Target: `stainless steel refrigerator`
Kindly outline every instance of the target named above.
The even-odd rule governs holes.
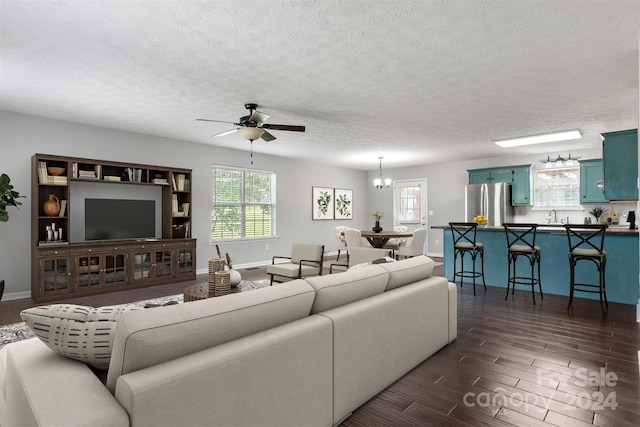
[[[513,222],[514,214],[514,209],[511,203],[511,184],[503,183],[496,183],[492,184],[474,184],[465,186],[465,220],[468,222],[473,222],[474,217],[478,215],[484,215],[488,220],[487,225],[494,226],[501,226],[506,222]]]

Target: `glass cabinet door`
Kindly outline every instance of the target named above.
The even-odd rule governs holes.
[[[157,250],[155,253],[155,277],[172,276],[172,249],[164,249],[162,250]]]
[[[179,248],[177,251],[178,258],[177,263],[178,268],[177,273],[178,276],[185,274],[191,274],[194,272],[194,268],[195,256],[193,248]]]
[[[94,287],[100,285],[100,271],[101,269],[100,256],[96,254],[97,255],[90,255],[77,257],[77,284],[79,290],[87,287]]]
[[[142,251],[137,251],[133,253],[132,277],[134,281],[150,279],[152,275],[152,252],[150,251],[144,250]]]
[[[104,281],[106,285],[123,285],[127,283],[126,270],[126,254],[122,253],[118,254],[109,254],[105,255],[104,268],[103,270],[104,274]]]
[[[42,286],[40,287],[41,297],[42,297],[56,293],[68,293],[70,288],[71,272],[71,265],[70,258],[65,256],[66,257],[60,257],[42,258],[40,261],[40,275]]]

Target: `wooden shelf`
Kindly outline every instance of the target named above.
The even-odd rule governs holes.
[[[191,209],[191,170],[187,169],[43,154],[35,154],[32,158],[32,193],[34,201],[32,205],[32,297],[38,301],[50,300],[66,294],[70,296],[101,293],[180,280],[195,280],[195,240],[190,239],[191,215],[173,216],[174,209],[180,212]],[[66,242],[71,236],[70,231],[78,219],[71,210],[70,200],[74,199],[73,182],[91,182],[100,185],[146,185],[161,188],[161,234],[153,243],[165,247],[163,267],[149,272],[136,270],[133,261],[136,245],[129,241],[83,242]],[[102,250],[111,246],[120,248],[119,259],[113,259],[109,253],[102,253],[92,259],[97,265],[79,265],[82,253]],[[50,198],[50,194],[66,205],[62,216],[49,216],[44,214],[43,204]],[[187,250],[190,262],[179,269],[166,259],[176,259]],[[47,226],[61,234],[52,241],[48,240]],[[62,168],[62,173],[54,177],[50,172],[59,173]]]

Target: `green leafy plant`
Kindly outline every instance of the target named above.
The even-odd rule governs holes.
[[[341,215],[346,217],[351,216],[350,208],[351,204],[351,199],[350,201],[346,194],[341,194],[336,200],[336,208],[340,214]]]
[[[316,201],[318,208],[319,212],[323,215],[327,215],[329,206],[331,199],[331,195],[326,191],[320,191],[319,196]]]
[[[23,197],[25,197],[20,195],[18,191],[15,191],[13,186],[10,182],[9,176],[4,173],[0,175],[0,222],[7,222],[9,218],[7,207],[12,206],[17,207],[22,204],[21,202],[16,199]]]
[[[603,215],[604,210],[602,207],[598,206],[596,206],[590,211],[590,215],[591,213],[595,218],[597,223],[602,213]]]

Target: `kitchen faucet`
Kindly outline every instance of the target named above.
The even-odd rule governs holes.
[[[556,224],[557,224],[557,213],[556,209],[552,209],[549,213],[549,217],[550,217],[552,212],[553,212],[554,216],[554,220],[553,223]],[[550,222],[550,218],[549,219],[548,221]]]

